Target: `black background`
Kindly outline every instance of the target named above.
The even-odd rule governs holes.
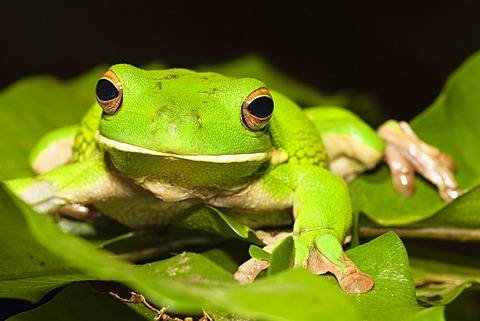
[[[65,78],[73,77],[100,63],[128,62],[137,65],[156,59],[166,60],[171,66],[190,67],[200,63],[213,63],[253,52],[261,53],[271,62],[292,75],[329,92],[346,89],[375,93],[390,117],[408,120],[431,103],[441,89],[447,75],[468,56],[480,48],[480,0],[424,1],[261,1],[174,1],[61,1],[20,0],[1,3],[0,8],[0,60],[1,66],[0,89],[23,76],[40,73],[50,73]]]

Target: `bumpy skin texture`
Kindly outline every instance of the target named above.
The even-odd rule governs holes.
[[[352,223],[351,206],[346,183],[327,169],[328,163],[337,161],[328,157],[319,130],[324,125],[312,123],[296,104],[279,93],[272,92],[275,110],[267,128],[251,131],[242,120],[242,105],[249,94],[266,85],[254,79],[233,79],[213,73],[198,73],[183,69],[156,71],[144,71],[128,65],[115,65],[111,69],[121,87],[121,107],[113,113],[94,105],[81,122],[74,140],[73,155],[74,161],[32,178],[13,180],[6,183],[18,196],[41,213],[52,213],[69,204],[93,204],[105,214],[132,228],[149,228],[167,224],[178,214],[199,203],[216,206],[255,228],[265,225],[282,225],[294,222],[292,235],[295,242],[295,265],[309,268],[314,273],[333,272],[345,292],[365,293],[373,287],[373,280],[362,272],[346,257],[341,245],[350,231]],[[241,282],[253,279],[259,270],[267,267],[269,263],[252,260],[240,268],[236,276]],[[373,164],[380,160],[381,151],[373,152]],[[267,245],[266,250],[273,251],[280,239]],[[291,211],[292,215],[284,216],[285,211]]]

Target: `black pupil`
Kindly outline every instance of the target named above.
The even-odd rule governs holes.
[[[255,99],[251,102],[247,108],[250,113],[254,116],[258,118],[266,118],[270,116],[272,114],[273,110],[273,101],[270,97],[262,96]]]
[[[108,80],[104,79],[100,79],[97,83],[96,88],[96,96],[102,101],[108,101],[117,97],[118,95],[118,91],[114,84]]]

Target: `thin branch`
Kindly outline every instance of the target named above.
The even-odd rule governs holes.
[[[427,228],[409,228],[387,227],[359,227],[359,235],[365,237],[373,237],[381,235],[387,232],[392,231],[401,237],[406,238],[413,238],[436,239],[446,240],[463,241],[480,241],[480,229],[447,228],[443,227]]]

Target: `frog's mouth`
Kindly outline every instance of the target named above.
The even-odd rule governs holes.
[[[126,152],[153,155],[153,156],[170,157],[200,162],[221,163],[233,163],[250,162],[267,160],[270,156],[270,152],[264,152],[244,154],[207,155],[186,155],[156,151],[141,147],[113,140],[103,136],[97,131],[96,134],[96,140],[101,144],[119,150]]]

